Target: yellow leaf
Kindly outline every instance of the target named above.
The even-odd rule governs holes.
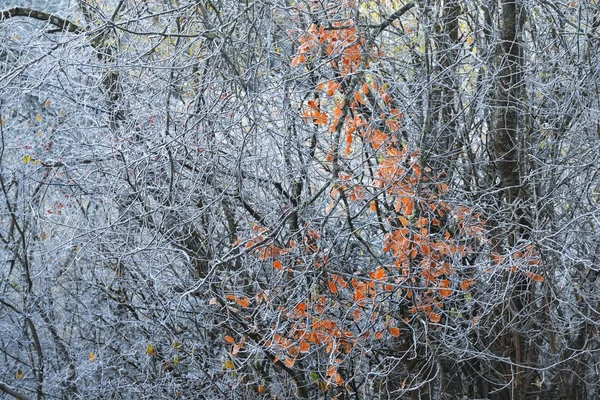
[[[152,344],[148,344],[147,347],[147,354],[150,356],[156,356],[157,354],[157,352],[155,348]]]
[[[45,104],[46,107],[48,107],[52,104],[51,103],[50,99],[47,99],[44,104]]]
[[[96,358],[96,356],[94,352],[91,352],[89,355],[89,359],[90,363],[91,363],[95,362]]]
[[[22,380],[24,376],[23,371],[20,369],[19,368],[16,374],[16,378],[19,380]]]
[[[233,370],[235,366],[232,360],[229,359],[225,361],[223,368],[225,370]]]
[[[24,155],[22,159],[25,164],[28,164],[32,159],[30,155]]]
[[[42,117],[39,113],[36,117],[36,120],[39,124],[42,120]]]

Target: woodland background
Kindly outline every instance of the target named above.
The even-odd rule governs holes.
[[[599,373],[600,273],[600,10],[595,1],[492,0],[377,0],[91,0],[18,2],[1,0],[0,29],[0,393],[20,399],[164,398],[201,399],[592,399],[600,397]]]

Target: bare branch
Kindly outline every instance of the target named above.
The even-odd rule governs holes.
[[[378,36],[382,32],[390,25],[395,21],[403,16],[407,12],[415,6],[415,2],[411,2],[406,4],[397,11],[392,14],[385,19],[379,26],[375,26],[377,29],[375,36]]]
[[[30,398],[18,392],[6,384],[2,382],[0,382],[0,390],[9,395],[19,400],[29,400]]]
[[[15,7],[2,11],[0,21],[15,17],[26,17],[48,22],[64,32],[80,33],[84,31],[84,29],[73,22],[55,15],[41,11],[23,7]]]

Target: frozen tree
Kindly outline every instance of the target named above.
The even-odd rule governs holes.
[[[1,3],[0,38],[0,391],[15,398],[382,398],[591,399],[597,397],[600,230],[598,15],[595,5],[587,2],[556,3],[530,0],[401,2],[397,0],[319,1],[76,0],[71,2]]]

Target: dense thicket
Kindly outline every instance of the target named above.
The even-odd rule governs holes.
[[[592,399],[599,396],[600,148],[600,13],[594,2],[428,0],[419,2],[348,0],[76,0],[72,4],[27,6],[0,1],[0,392],[21,399],[159,398],[488,399]]]

